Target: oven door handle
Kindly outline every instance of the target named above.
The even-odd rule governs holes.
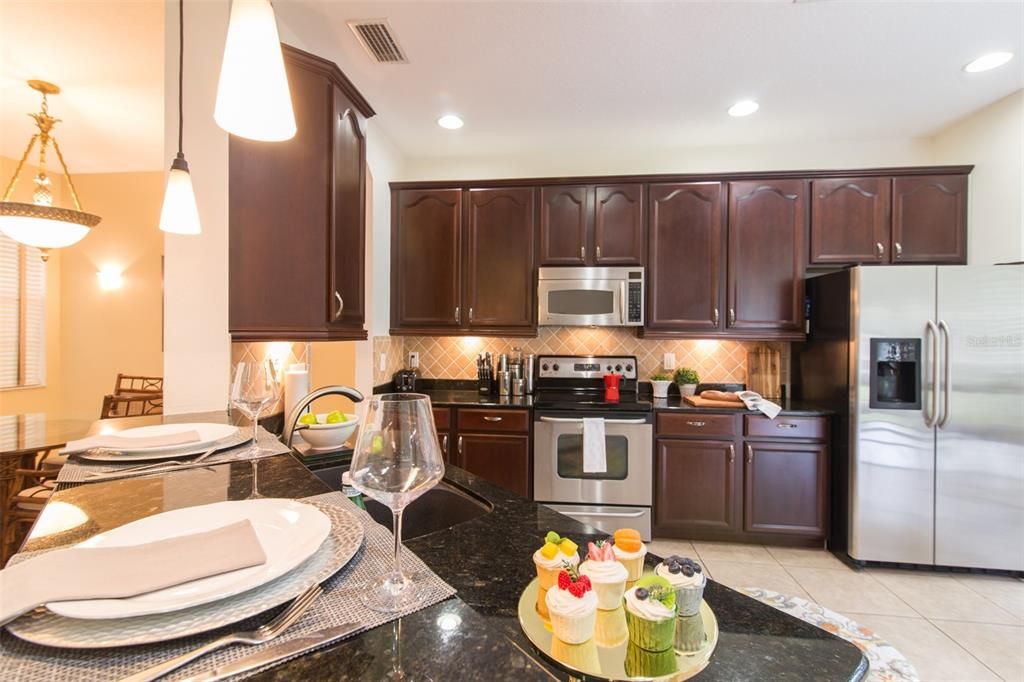
[[[539,417],[540,422],[553,423],[567,423],[582,424],[584,419],[572,418],[561,418],[543,416]],[[643,418],[635,419],[604,419],[605,424],[646,424],[647,420]]]
[[[595,512],[579,511],[573,510],[568,514],[584,517],[595,517],[618,518],[638,518],[643,516],[646,512],[643,510],[635,512],[624,513],[604,512]]]

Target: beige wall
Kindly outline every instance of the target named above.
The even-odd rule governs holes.
[[[1019,90],[946,128],[929,140],[934,163],[949,164],[975,164],[969,186],[969,232],[968,255],[970,265],[1024,260],[1024,148],[1024,90]]]

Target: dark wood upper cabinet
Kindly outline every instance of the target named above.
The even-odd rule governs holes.
[[[962,264],[967,262],[966,228],[967,220],[967,175],[934,175],[897,177],[893,178],[892,263],[939,263]]]
[[[740,332],[762,333],[766,331],[801,332],[804,290],[804,236],[806,213],[806,181],[796,179],[788,180],[729,182],[728,248],[727,269],[728,306],[726,328]]]
[[[532,328],[535,324],[534,222],[535,208],[533,188],[474,189],[467,192],[467,210],[464,306],[467,310],[465,320],[470,328],[500,328],[517,327]]]
[[[643,265],[645,245],[643,184],[616,184],[612,185],[598,185],[593,188],[594,203],[593,236],[594,246],[590,263],[598,266]]]
[[[584,265],[587,259],[587,240],[590,210],[588,201],[589,189],[585,186],[553,186],[540,188],[540,202],[541,206],[539,238],[540,244],[540,265]]]
[[[412,328],[456,328],[464,318],[461,309],[460,259],[462,226],[462,191],[457,189],[398,191],[392,197],[392,230],[392,326]]]
[[[654,532],[684,538],[688,532],[730,532],[740,529],[741,500],[739,496],[741,469],[737,466],[735,445],[732,441],[656,439],[655,461]]]
[[[722,321],[722,243],[723,231],[721,182],[704,183],[672,183],[650,185],[648,211],[649,216],[647,300],[647,330],[684,331],[718,331]]]
[[[297,125],[296,137],[283,142],[260,142],[229,136],[229,330],[234,340],[270,340],[365,339],[364,319],[365,227],[365,119],[374,112],[333,63],[287,46],[282,46]]]
[[[825,444],[758,443],[749,441],[744,444],[745,454],[744,483],[744,531],[751,532],[823,537],[827,531],[828,471],[828,450]]]
[[[887,177],[863,177],[859,178],[839,178],[814,180],[811,184],[810,264],[889,263],[890,245],[889,235],[891,179]]]

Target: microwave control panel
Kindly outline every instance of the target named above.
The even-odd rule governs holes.
[[[642,281],[628,281],[627,308],[627,319],[630,324],[643,324],[643,285]]]

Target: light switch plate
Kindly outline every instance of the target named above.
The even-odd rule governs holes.
[[[386,353],[379,353],[379,371],[384,372],[386,369]]]
[[[670,352],[663,353],[663,369],[667,370],[671,370],[675,369],[676,365],[676,357],[674,353]]]
[[[412,351],[408,353],[408,364],[411,369],[416,369],[419,365],[419,355],[417,351]]]

